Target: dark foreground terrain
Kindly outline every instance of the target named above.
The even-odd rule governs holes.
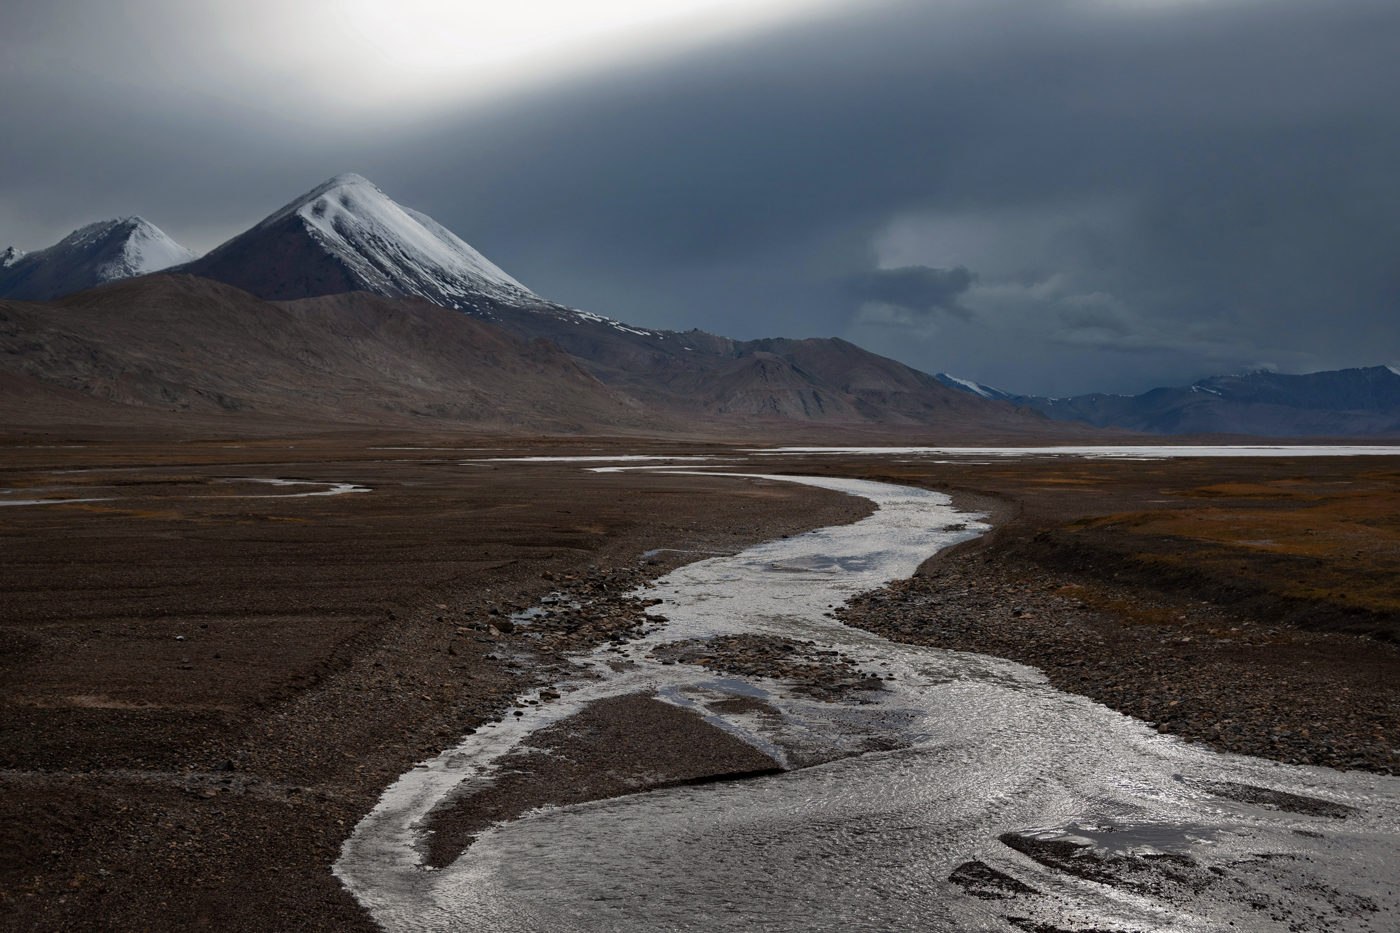
[[[576,463],[462,462],[500,455],[735,454],[722,447],[360,435],[339,437],[118,444],[47,439],[4,447],[0,502],[65,497],[67,504],[0,507],[0,930],[375,929],[329,871],[342,840],[396,775],[510,709],[523,688],[560,679],[571,651],[619,639],[649,621],[644,604],[622,594],[680,562],[868,514],[865,501],[767,480],[586,472]],[[1388,458],[1120,462],[1045,460],[924,464],[855,456],[724,464],[724,469],[848,475],[945,489],[999,522],[995,533],[928,562],[917,577],[852,603],[845,620],[895,638],[1010,657],[1045,669],[1055,684],[1224,749],[1347,768],[1397,770],[1397,511],[1400,463]],[[571,765],[540,770],[535,789],[523,778],[464,809],[454,830],[464,845],[475,828],[544,800],[582,799],[765,767],[765,761],[704,732],[709,727],[639,698],[616,704],[569,733]],[[583,607],[537,641],[513,630],[506,617],[564,589]],[[720,648],[735,669],[783,675],[770,646],[739,644]],[[842,690],[839,669],[812,681],[808,690]]]
[[[509,708],[518,691],[560,669],[549,655],[517,660],[523,641],[484,626],[562,586],[586,596],[621,592],[700,551],[725,550],[867,514],[862,501],[778,482],[583,473],[576,466],[460,465],[464,452],[377,450],[359,438],[353,445],[170,445],[65,449],[12,446],[5,454],[7,500],[66,495],[72,504],[0,507],[0,652],[5,676],[0,693],[0,927],[12,930],[375,929],[328,871],[341,840],[393,777]],[[371,491],[270,499],[334,487],[250,482],[275,478],[357,484]],[[617,622],[602,616],[558,647],[580,649],[605,640]]]

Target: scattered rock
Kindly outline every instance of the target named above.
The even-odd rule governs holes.
[[[730,635],[707,640],[693,639],[671,643],[657,648],[654,655],[664,664],[678,662],[699,665],[718,673],[752,677],[768,677],[793,682],[796,691],[821,699],[832,699],[863,691],[878,691],[886,689],[878,676],[861,671],[833,649],[824,649],[812,643],[765,635]]]
[[[1182,778],[1184,783],[1210,794],[1232,800],[1270,809],[1313,816],[1322,816],[1341,820],[1358,813],[1357,809],[1349,806],[1316,798],[1233,782],[1197,780]]]

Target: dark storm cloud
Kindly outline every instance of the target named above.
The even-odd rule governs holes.
[[[87,221],[138,213],[195,247],[206,250],[317,182],[360,160],[368,145],[381,150],[382,140],[368,140],[364,125],[319,106],[285,106],[289,83],[247,68],[224,22],[208,14],[217,4],[184,4],[171,0],[127,0],[121,4],[81,0],[56,0],[50,3],[20,3],[6,9],[0,34],[0,127],[0,244],[32,249],[49,245]],[[251,0],[227,8],[253,18],[267,0]]]
[[[293,113],[266,113],[231,96],[145,98],[28,78],[28,93],[0,95],[0,115],[26,131],[1,140],[0,208],[34,223],[45,203],[121,202],[175,232],[255,219],[322,178],[346,169],[365,173],[399,201],[432,214],[541,294],[629,321],[747,336],[841,335],[930,371],[946,370],[1024,392],[1132,391],[1265,364],[1292,371],[1400,361],[1400,107],[1400,6],[1388,0],[1303,0],[1133,3],[1086,0],[878,3],[674,60],[571,82],[553,91],[386,128],[369,117],[303,128]],[[875,313],[851,283],[879,268],[975,269],[954,305],[971,316]]]
[[[1400,122],[1390,101],[1400,98],[1400,7],[1372,2],[1143,5],[994,1],[975,5],[898,4],[640,75],[589,86],[436,136],[408,185],[421,202],[453,184],[470,191],[451,220],[491,247],[522,279],[549,293],[626,318],[752,336],[767,333],[845,334],[923,368],[952,370],[1036,391],[1131,390],[1268,363],[1296,371],[1398,359],[1395,255],[1400,239]],[[958,302],[976,317],[933,332],[917,319],[863,320],[845,283],[877,263],[975,268],[981,277]],[[928,243],[882,243],[901,217],[943,221]]]
[[[918,313],[927,313],[940,309],[964,318],[970,317],[970,313],[956,304],[957,298],[968,290],[977,277],[962,265],[951,269],[940,269],[923,266],[906,266],[892,269],[878,269],[853,275],[847,281],[847,288],[858,298],[894,306]]]

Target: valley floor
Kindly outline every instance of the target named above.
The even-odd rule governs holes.
[[[764,480],[582,471],[576,462],[490,462],[490,457],[664,455],[738,459],[686,462],[740,472],[842,475],[938,488],[996,519],[998,531],[928,562],[917,577],[852,603],[843,620],[897,639],[1009,657],[1045,670],[1054,684],[1216,747],[1285,760],[1394,772],[1400,739],[1395,574],[1399,464],[1388,458],[1264,460],[904,462],[875,457],[753,458],[725,446],[358,434],[354,436],[128,444],[51,438],[0,447],[0,731],[0,930],[375,929],[329,871],[344,838],[395,776],[510,709],[522,689],[559,680],[572,650],[622,638],[644,610],[621,594],[680,563],[868,514],[868,503],[822,490]],[[662,783],[764,764],[634,702],[617,708],[626,743],[614,754],[580,754],[596,777],[632,754]],[[584,606],[576,624],[539,644],[503,621],[562,589]],[[690,761],[670,776],[644,760],[649,733],[674,729],[715,759]],[[733,662],[776,671],[763,645],[734,644]],[[811,690],[842,690],[841,670],[808,675]],[[5,506],[7,500],[57,498],[69,504]],[[515,812],[531,798],[517,787]]]

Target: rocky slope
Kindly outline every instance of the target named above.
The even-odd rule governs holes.
[[[929,375],[836,338],[737,340],[696,330],[680,332],[640,328],[547,302],[521,306],[488,300],[471,312],[527,339],[543,337],[559,345],[605,383],[675,416],[710,424],[760,423],[798,427],[836,427],[906,433],[931,429],[972,434],[1085,436],[1097,433],[1082,426],[1056,424],[1037,411],[1011,404],[980,399],[946,387]]]

